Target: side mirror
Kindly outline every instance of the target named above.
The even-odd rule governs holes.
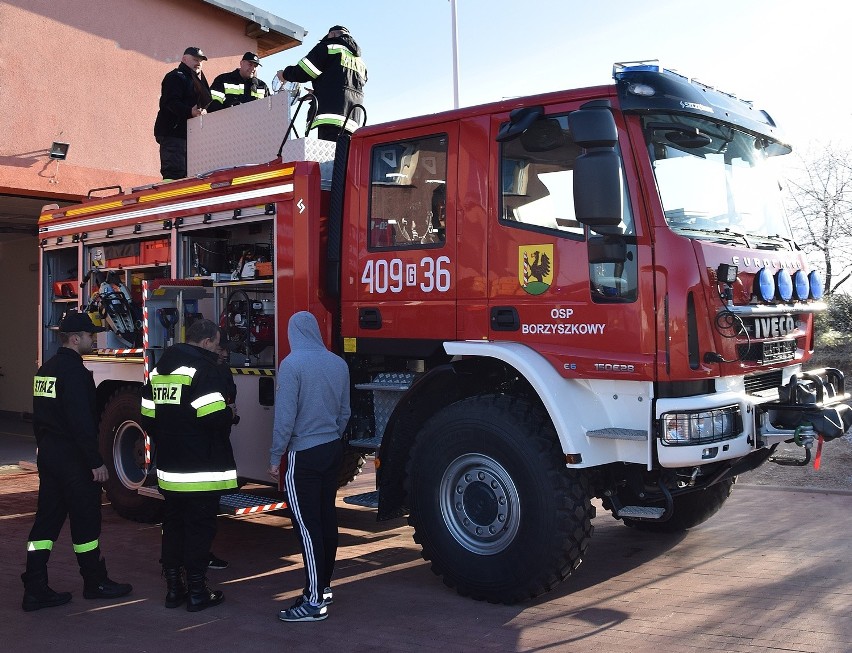
[[[509,116],[509,121],[501,126],[496,138],[497,142],[506,142],[514,139],[522,134],[533,125],[537,119],[543,115],[544,111],[543,107],[538,106],[532,107],[524,107],[512,110]]]
[[[588,103],[568,116],[569,126],[573,139],[585,151],[575,160],[573,184],[576,220],[594,229],[617,226],[621,223],[622,215],[623,181],[620,155],[615,150],[618,140],[616,125],[608,101],[597,101]]]

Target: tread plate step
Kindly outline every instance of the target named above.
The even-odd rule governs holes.
[[[375,489],[375,491],[344,497],[343,500],[346,504],[372,508],[378,508],[379,496],[379,491]]]
[[[245,515],[274,510],[279,510],[287,507],[286,501],[247,493],[238,492],[227,494],[220,496],[220,514]]]
[[[622,518],[633,518],[651,520],[660,519],[665,512],[665,509],[661,507],[637,506],[624,506],[618,510],[618,516]]]

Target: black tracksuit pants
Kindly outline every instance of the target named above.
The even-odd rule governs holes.
[[[161,558],[163,566],[170,568],[185,567],[187,574],[204,574],[208,568],[211,545],[217,529],[217,518],[219,503],[219,495],[215,493],[164,491],[165,503],[162,530],[162,539]]]
[[[343,445],[340,439],[302,451],[289,451],[285,454],[287,466],[284,476],[284,486],[288,494],[288,502],[302,549],[306,580],[304,595],[314,604],[320,603],[323,589],[330,586],[338,545],[338,529],[335,503],[343,453]]]
[[[45,571],[53,544],[58,537],[65,522],[69,517],[72,543],[83,577],[98,576],[100,555],[99,540],[101,529],[101,485],[93,480],[92,471],[72,444],[46,438],[39,443],[37,459],[39,478],[39,490],[35,520],[29,535],[27,550],[27,572]]]

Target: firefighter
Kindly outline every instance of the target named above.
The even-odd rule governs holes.
[[[165,181],[185,178],[187,174],[187,120],[204,114],[212,99],[208,82],[202,71],[203,62],[207,59],[202,50],[196,47],[188,47],[185,51],[178,67],[166,74],[162,81],[159,108],[154,127],[155,138],[160,147],[161,173]]]
[[[211,544],[215,535],[220,494],[237,488],[236,466],[228,435],[235,414],[226,404],[227,387],[218,368],[219,327],[210,320],[201,319],[193,323],[186,331],[186,342],[169,347],[150,374],[148,383],[143,387],[142,404],[143,425],[156,446],[158,485],[165,498],[161,556],[167,587],[165,607],[174,608],[186,603],[187,611],[196,612],[221,603],[224,598],[223,592],[208,588],[206,578]]]
[[[101,524],[101,484],[108,479],[108,471],[99,452],[96,416],[96,390],[92,374],[84,365],[82,356],[92,351],[94,334],[106,329],[94,325],[87,314],[69,311],[59,324],[59,338],[61,345],[56,354],[39,369],[34,380],[33,423],[38,448],[37,463],[40,483],[35,520],[27,544],[26,570],[22,577],[25,588],[22,606],[26,612],[61,605],[71,600],[71,592],[54,592],[48,585],[47,564],[53,546],[67,517],[70,522],[72,544],[84,581],[83,597],[87,599],[116,598],[130,594],[132,585],[110,581],[99,547]]]
[[[246,52],[241,59],[239,68],[233,71],[219,75],[215,78],[210,88],[212,100],[207,110],[212,112],[269,96],[269,90],[266,84],[256,76],[258,67],[262,65],[257,54],[250,52]]]
[[[356,110],[344,126],[344,122],[350,108],[356,104],[363,104],[363,88],[367,81],[366,65],[361,57],[361,50],[347,28],[340,25],[332,26],[327,35],[304,57],[295,65],[278,71],[277,76],[282,83],[289,81],[303,83],[312,82],[314,95],[317,101],[317,111],[312,108],[308,118],[308,130],[316,128],[319,139],[335,141],[342,128],[351,133],[357,128],[363,119],[360,110]]]
[[[279,365],[269,475],[276,479],[283,476],[281,484],[285,489],[302,550],[306,580],[303,593],[290,608],[279,612],[279,619],[288,622],[325,620],[333,597],[330,585],[338,544],[338,531],[335,502],[343,456],[342,437],[350,416],[350,391],[348,367],[344,360],[326,349],[315,316],[302,310],[291,317],[288,326],[288,338],[291,351]]]

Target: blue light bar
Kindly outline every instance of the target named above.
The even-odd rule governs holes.
[[[793,283],[792,278],[788,270],[784,269],[780,269],[776,275],[776,282],[778,294],[782,301],[787,302],[791,300],[793,295]]]

